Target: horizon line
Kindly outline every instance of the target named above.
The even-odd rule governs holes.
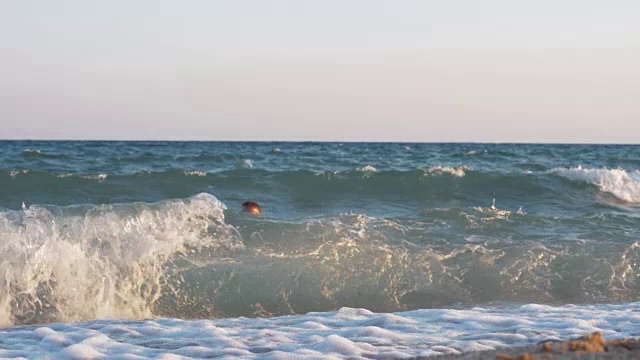
[[[497,141],[412,141],[358,140],[243,140],[239,139],[229,140],[219,140],[175,139],[108,139],[101,139],[97,138],[89,139],[62,139],[40,138],[14,138],[4,139],[0,138],[0,142],[177,142],[199,142],[222,143],[226,142],[249,143],[346,143],[361,144],[365,143],[386,144],[468,144],[491,145],[603,145],[626,146],[635,146],[640,145],[640,142],[636,143],[626,143],[622,142],[618,143],[594,142],[531,142]]]

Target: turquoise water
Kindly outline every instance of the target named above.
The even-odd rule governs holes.
[[[83,321],[112,317],[138,319],[159,316],[186,318],[269,316],[334,310],[347,305],[382,312],[496,303],[541,303],[545,304],[634,302],[640,300],[640,146],[578,145],[313,143],[125,142],[0,142],[0,305],[0,324]],[[264,215],[258,219],[239,212],[245,199],[260,202]]]

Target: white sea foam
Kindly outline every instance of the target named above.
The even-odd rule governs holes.
[[[487,150],[478,151],[474,150],[470,150],[472,151],[468,151],[465,155],[470,156],[482,155],[487,154]]]
[[[589,183],[598,187],[600,191],[609,193],[621,200],[631,203],[640,203],[640,174],[636,172],[630,173],[622,169],[594,169],[577,167],[575,168],[562,168],[554,169],[553,172],[565,178],[575,181],[579,181]]]
[[[356,170],[363,172],[372,173],[377,172],[377,169],[374,167],[370,165],[367,165],[361,168],[359,168]]]
[[[424,170],[425,175],[437,175],[435,176],[446,174],[456,177],[465,177],[467,171],[471,170],[467,167],[463,166],[455,168],[449,167],[435,166]]]
[[[3,340],[0,350],[0,357],[53,358],[183,358],[228,357],[248,359],[259,358],[401,358],[494,349],[507,346],[526,345],[542,341],[572,338],[600,330],[606,338],[640,336],[640,303],[616,305],[553,306],[533,304],[508,308],[436,309],[394,313],[374,313],[365,309],[343,308],[334,312],[309,313],[305,315],[270,318],[238,318],[207,320],[191,320],[163,319],[129,322],[103,320],[86,323],[57,324],[0,329],[0,336]]]
[[[253,162],[251,159],[245,159],[238,165],[242,168],[250,169],[254,167]]]
[[[9,173],[12,178],[14,178],[20,175],[25,175],[29,173],[29,171],[27,170],[11,170]]]
[[[101,173],[101,174],[82,175],[80,177],[87,179],[94,180],[103,181],[109,176],[106,174]]]
[[[241,242],[235,240],[234,229],[224,223],[224,204],[210,194],[200,194],[185,200],[168,200],[153,204],[141,204],[105,205],[67,208],[36,206],[24,207],[21,211],[5,211],[0,213],[0,325],[48,321],[75,321],[100,318],[123,318],[137,319],[153,316],[153,303],[160,296],[159,291],[166,262],[171,255],[191,247],[211,246],[242,247]]]
[[[184,171],[184,174],[188,176],[197,176],[202,177],[207,175],[207,172],[203,171],[192,170],[190,171]]]
[[[472,208],[476,211],[475,215],[464,214],[469,222],[471,226],[477,225],[477,220],[486,222],[491,221],[508,219],[514,212],[508,210],[500,209],[496,207],[496,199],[494,198],[491,206],[487,208],[480,207],[476,207]],[[522,206],[515,213],[517,215],[524,216],[525,214],[522,209]]]

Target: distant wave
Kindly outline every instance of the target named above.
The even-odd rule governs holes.
[[[253,162],[251,159],[245,159],[238,163],[238,167],[240,168],[251,169],[254,167]]]
[[[77,198],[90,202],[121,201],[146,200],[153,201],[168,197],[183,197],[211,189],[222,188],[232,191],[242,191],[250,194],[272,194],[276,193],[303,197],[308,201],[322,201],[347,199],[384,199],[388,202],[402,204],[417,204],[425,200],[430,204],[434,202],[464,201],[474,206],[486,204],[493,198],[512,198],[518,206],[554,202],[569,204],[591,200],[595,203],[617,201],[620,206],[635,206],[640,203],[640,173],[619,169],[562,168],[542,171],[496,171],[478,170],[463,166],[455,167],[437,166],[409,171],[379,170],[367,165],[362,168],[340,171],[317,172],[304,170],[288,171],[269,171],[262,169],[241,167],[223,171],[212,172],[196,169],[159,171],[141,171],[131,174],[96,173],[90,174],[57,173],[27,170],[0,170],[0,197],[0,203],[4,206],[18,208],[22,201],[39,201],[36,196],[45,197],[42,201],[54,204],[74,204]],[[570,180],[560,182],[558,178]]]
[[[640,203],[640,173],[636,172],[630,173],[622,169],[592,169],[578,167],[574,168],[559,168],[552,171],[562,177],[575,181],[584,182],[597,186],[600,191],[612,194],[620,200],[631,203]]]
[[[377,172],[377,169],[374,167],[370,165],[366,165],[366,166],[357,169],[358,171],[368,173],[373,173]]]
[[[28,159],[39,159],[37,158],[46,159],[59,159],[68,158],[69,156],[65,154],[51,153],[43,152],[42,150],[36,149],[27,149],[23,150],[23,157],[24,157]]]
[[[472,170],[467,167],[462,166],[457,168],[447,167],[435,166],[437,167],[432,167],[428,169],[425,169],[425,175],[441,175],[446,174],[457,177],[462,177],[466,175],[466,172]]]
[[[80,175],[80,177],[87,179],[93,180],[97,180],[101,181],[105,180],[108,176],[108,174],[94,174],[90,175]]]
[[[29,170],[12,170],[8,172],[8,173],[11,178],[14,178],[21,175],[27,175],[29,172]]]

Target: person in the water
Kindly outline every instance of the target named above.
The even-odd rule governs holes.
[[[242,204],[242,211],[248,213],[252,215],[259,216],[261,215],[261,208],[256,202],[248,201],[247,201]]]

